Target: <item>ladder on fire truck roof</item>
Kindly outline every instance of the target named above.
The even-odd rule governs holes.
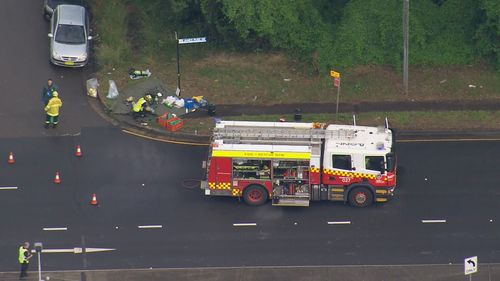
[[[236,144],[287,144],[304,145],[319,144],[328,135],[327,137],[342,140],[351,140],[356,137],[356,130],[352,129],[340,129],[330,130],[311,128],[293,128],[259,127],[260,126],[247,127],[226,125],[222,128],[214,128],[213,140],[221,140],[228,145],[229,143]]]

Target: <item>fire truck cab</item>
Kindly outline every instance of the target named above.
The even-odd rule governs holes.
[[[215,127],[208,159],[204,164],[207,169],[206,180],[202,181],[201,187],[207,195],[242,197],[247,204],[260,205],[270,200],[274,206],[309,206],[310,202],[323,200],[348,202],[355,207],[366,207],[375,202],[385,202],[393,194],[396,183],[396,157],[394,152],[392,131],[386,127],[374,127],[343,125],[328,125],[315,123],[221,121]]]

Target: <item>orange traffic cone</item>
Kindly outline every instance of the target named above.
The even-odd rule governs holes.
[[[15,162],[13,154],[13,152],[10,152],[9,156],[8,157],[8,164],[14,164]]]
[[[92,194],[92,198],[90,202],[91,205],[97,206],[98,204],[96,196],[96,194]]]
[[[60,184],[61,182],[60,175],[58,171],[56,171],[55,177],[53,181],[55,184]]]
[[[80,145],[77,145],[75,155],[77,157],[81,157],[82,155],[82,153]]]

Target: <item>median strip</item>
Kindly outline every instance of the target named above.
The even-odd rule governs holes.
[[[446,220],[444,219],[440,219],[438,220],[423,220],[420,222],[425,223],[446,223]]]
[[[253,226],[257,226],[257,223],[233,223],[233,226],[236,227],[242,227]]]

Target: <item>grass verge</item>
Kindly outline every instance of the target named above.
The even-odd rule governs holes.
[[[214,104],[270,104],[316,102],[335,102],[336,92],[333,88],[331,78],[326,75],[319,76],[309,72],[306,66],[280,53],[241,53],[218,50],[210,43],[180,45],[181,83],[184,97],[203,95]],[[173,92],[177,85],[175,41],[172,30],[162,27],[160,19],[151,16],[150,10],[155,8],[142,6],[133,1],[107,0],[91,0],[95,23],[95,28],[100,37],[96,45],[96,58],[99,68],[97,75],[101,85],[99,91],[102,99],[105,103],[109,79],[116,80],[119,90],[134,84],[127,76],[128,68],[144,69],[149,68],[154,76],[165,82],[167,87]],[[487,100],[500,103],[500,75],[485,65],[479,64],[470,66],[426,67],[410,67],[410,87],[408,96],[402,94],[401,74],[390,67],[382,66],[360,66],[342,70],[341,102],[427,100],[441,101],[450,100]],[[363,113],[358,116],[358,124],[374,125],[382,123],[386,115],[395,127],[403,129],[429,129],[500,128],[499,113],[484,111],[453,111],[449,112],[401,112]],[[185,131],[207,132],[213,122],[208,118],[186,120]],[[282,116],[240,116],[226,119],[276,121]],[[330,121],[332,116],[322,114],[316,115],[305,114],[304,121]],[[351,122],[351,114],[340,114],[339,120]],[[180,37],[198,37],[193,34],[180,34]]]
[[[448,111],[434,112],[417,111],[413,112],[375,112],[363,113],[356,115],[357,125],[375,126],[384,125],[386,116],[390,122],[391,126],[400,130],[450,130],[457,131],[494,129],[500,127],[500,112],[484,111]],[[185,125],[182,131],[186,133],[194,133],[208,135],[215,124],[213,118],[198,118],[196,119],[185,119]],[[335,122],[335,116],[331,114],[303,114],[302,122],[318,122],[329,123],[352,124],[353,118],[352,114],[341,113],[338,118],[338,122]],[[279,115],[252,115],[250,116],[229,116],[222,119],[225,120],[256,121],[271,121],[276,122],[281,118],[285,118],[286,121],[293,121],[293,116]]]

